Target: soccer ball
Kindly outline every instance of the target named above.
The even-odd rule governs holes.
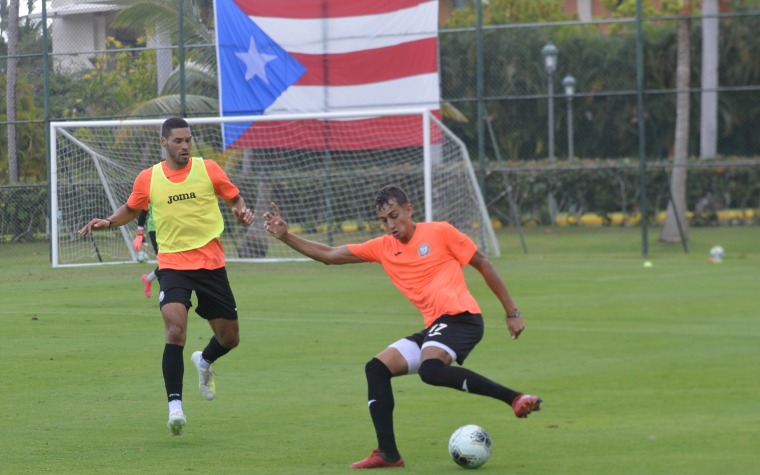
[[[722,261],[725,255],[725,252],[722,246],[713,246],[710,250],[710,256],[713,261],[718,262]]]
[[[142,250],[138,252],[136,258],[138,262],[142,263],[146,262],[148,258],[147,254],[143,251]]]
[[[458,428],[452,435],[449,441],[449,452],[453,460],[459,465],[465,468],[476,468],[486,463],[490,457],[492,449],[492,443],[489,434],[482,427],[471,424]]]

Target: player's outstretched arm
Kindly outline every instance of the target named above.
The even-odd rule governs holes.
[[[133,209],[124,204],[119,208],[110,216],[107,218],[94,218],[77,232],[82,236],[86,236],[92,232],[121,226],[127,224],[138,216],[140,209]]]
[[[481,274],[491,290],[501,302],[506,315],[506,323],[512,339],[518,338],[524,329],[524,321],[521,317],[513,318],[518,310],[502,279],[491,262],[480,251],[476,251],[469,263]]]
[[[264,212],[264,226],[268,233],[298,252],[317,261],[330,265],[334,265],[365,262],[350,252],[347,246],[334,247],[314,241],[308,240],[300,236],[289,232],[287,223],[280,215],[279,209],[275,203],[271,203],[272,212]]]

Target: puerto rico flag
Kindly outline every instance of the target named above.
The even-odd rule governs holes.
[[[216,0],[215,8],[220,84],[221,112],[222,116],[345,111],[385,108],[425,108],[438,112],[440,99],[437,54],[438,0]],[[300,134],[298,146],[281,135],[277,143],[257,132],[255,124],[225,141],[232,147],[372,148],[421,145],[420,117],[370,119],[306,123],[300,122],[292,124],[294,135],[305,126],[329,128],[329,134]],[[378,141],[377,127],[419,127],[420,137],[417,143],[394,143],[392,138]],[[331,142],[327,135],[338,136],[354,136],[343,143]]]

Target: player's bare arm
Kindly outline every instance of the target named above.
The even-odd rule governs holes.
[[[301,254],[328,265],[335,265],[365,262],[350,252],[347,246],[334,247],[314,241],[309,240],[288,231],[288,224],[280,215],[280,211],[276,204],[271,202],[272,212],[264,212],[264,225],[267,232]]]
[[[86,236],[92,232],[121,226],[127,224],[136,218],[139,214],[141,210],[137,209],[133,209],[125,204],[119,208],[110,216],[106,218],[95,218],[78,231],[80,236]]]
[[[472,266],[481,274],[491,290],[497,297],[503,306],[506,316],[506,323],[512,339],[517,339],[524,329],[524,320],[520,317],[514,317],[518,313],[518,309],[511,297],[503,281],[493,265],[482,252],[476,251],[469,263]]]
[[[247,226],[253,223],[255,218],[251,210],[247,207],[244,199],[241,195],[237,195],[236,197],[229,200],[225,200],[230,207],[234,215],[239,223]]]

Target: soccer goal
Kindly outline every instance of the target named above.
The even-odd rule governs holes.
[[[229,261],[304,260],[302,256],[270,236],[264,231],[262,215],[276,201],[292,232],[333,245],[360,242],[384,233],[373,211],[375,191],[388,184],[398,184],[406,190],[415,207],[416,221],[448,221],[471,237],[484,253],[498,257],[500,249],[465,145],[444,126],[434,113],[426,110],[379,110],[371,111],[270,116],[189,118],[195,148],[190,154],[217,161],[240,190],[257,218],[249,228],[238,225],[223,202],[220,207],[225,217],[224,247]],[[126,226],[80,238],[76,231],[94,217],[106,217],[127,200],[137,173],[161,160],[160,129],[163,119],[142,120],[51,122],[51,216],[57,217],[52,224],[52,262],[54,267],[135,262],[137,257],[130,244],[136,233],[136,220]]]

